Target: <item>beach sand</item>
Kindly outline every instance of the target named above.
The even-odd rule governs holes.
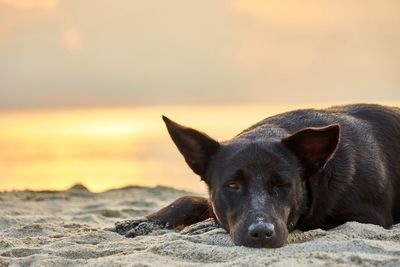
[[[210,222],[205,222],[179,232],[174,230],[155,230],[146,235],[128,238],[111,231],[115,222],[143,216],[167,204],[176,198],[189,193],[165,187],[146,188],[142,187],[131,187],[99,193],[92,193],[82,186],[78,185],[69,190],[60,192],[44,191],[37,192],[29,191],[0,193],[0,266],[74,266],[78,265],[101,266],[276,266],[349,266],[353,265],[372,266],[400,266],[400,224],[395,225],[389,230],[373,225],[350,222],[329,231],[317,230],[305,232],[296,231],[289,236],[289,243],[279,249],[256,249],[234,246],[225,230],[214,227]]]

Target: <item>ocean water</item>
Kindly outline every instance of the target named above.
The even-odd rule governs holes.
[[[207,188],[188,167],[169,137],[161,117],[165,115],[181,124],[201,130],[218,140],[229,139],[245,128],[267,117],[281,112],[303,107],[321,107],[327,105],[300,105],[259,106],[241,105],[219,106],[160,106],[129,108],[85,109],[59,110],[10,111],[0,112],[0,190],[43,189],[62,190],[80,182],[95,192],[131,185],[153,186],[162,185],[203,193]]]

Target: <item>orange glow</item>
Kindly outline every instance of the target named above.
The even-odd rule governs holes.
[[[37,8],[41,8],[48,9],[53,8],[57,6],[59,1],[57,0],[0,0],[0,4],[7,4],[15,7],[16,8],[22,9]]]
[[[189,169],[170,140],[161,118],[162,113],[181,123],[201,129],[221,140],[232,137],[243,128],[261,119],[276,109],[272,108],[256,107],[243,106],[233,107],[182,107],[166,106],[164,107],[150,107],[131,109],[110,109],[59,111],[8,112],[0,113],[0,167],[1,179],[0,190],[25,189],[65,189],[78,182],[83,183],[92,190],[97,191],[134,184],[153,186],[160,184],[196,191],[205,190],[199,180]]]
[[[232,2],[232,7],[234,11],[248,15],[258,20],[258,21],[287,26],[296,24],[296,26],[321,27],[321,24],[325,26],[332,25],[333,19],[336,22],[343,20],[343,17],[348,15],[346,12],[346,7],[333,2],[318,2],[318,6],[315,1],[274,1],[252,0],[237,0]]]
[[[64,42],[68,50],[73,53],[76,53],[81,51],[83,47],[83,40],[81,32],[74,28],[68,28],[67,30],[66,28],[63,34]]]

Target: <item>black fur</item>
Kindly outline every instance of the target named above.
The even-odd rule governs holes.
[[[318,228],[329,229],[349,221],[377,224],[386,228],[400,221],[400,109],[370,104],[358,104],[318,110],[309,109],[289,112],[268,118],[245,130],[231,140],[219,143],[208,136],[196,130],[179,125],[164,117],[170,135],[190,167],[207,183],[209,190],[209,198],[187,197],[179,199],[167,207],[147,217],[148,220],[172,227],[191,224],[211,216],[215,218],[219,225],[229,232],[235,244],[256,247],[278,247],[283,245],[289,232],[295,228],[306,230]]]

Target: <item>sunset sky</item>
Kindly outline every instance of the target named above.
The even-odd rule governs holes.
[[[27,189],[65,189],[76,183],[84,183],[90,190],[100,191],[132,184],[154,186],[159,184],[195,191],[205,191],[205,187],[189,169],[170,140],[161,119],[162,113],[181,123],[203,130],[220,141],[229,138],[244,128],[268,116],[292,109],[358,102],[372,102],[400,106],[400,1],[396,0],[303,0],[204,0],[200,1],[180,0],[114,0],[0,0],[0,190]]]
[[[146,1],[126,0],[111,1],[87,0],[0,0],[0,83],[1,89],[0,108],[5,109],[64,107],[91,107],[169,104],[189,104],[315,102],[400,101],[400,2],[396,0],[342,0],[336,1],[314,0],[297,1],[281,0],[212,0],[196,1],[178,0],[162,1],[150,0]]]

